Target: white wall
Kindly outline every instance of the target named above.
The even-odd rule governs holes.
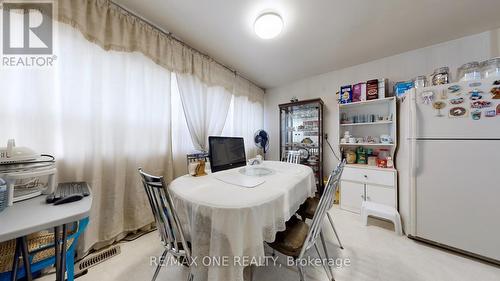
[[[265,96],[265,129],[270,133],[271,142],[268,159],[279,160],[279,115],[278,104],[289,102],[294,95],[300,100],[320,97],[326,104],[325,117],[325,133],[328,133],[330,141],[336,150],[337,148],[336,142],[338,138],[337,121],[337,104],[335,98],[335,94],[341,86],[377,78],[387,78],[393,82],[412,79],[418,75],[429,74],[436,68],[442,66],[449,66],[452,71],[452,79],[454,79],[456,70],[460,65],[472,61],[478,61],[494,57],[500,56],[500,29],[485,32],[432,46],[411,51],[359,65],[303,79],[292,83],[267,90]],[[336,164],[336,160],[325,144],[325,171],[331,170]]]

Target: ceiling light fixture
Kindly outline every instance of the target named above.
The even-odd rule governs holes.
[[[279,35],[283,28],[283,21],[280,15],[276,13],[272,12],[262,13],[255,21],[254,24],[254,31],[260,38],[265,39],[271,39]]]

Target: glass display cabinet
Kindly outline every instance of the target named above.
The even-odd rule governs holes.
[[[280,113],[280,149],[281,161],[286,161],[289,155],[300,155],[299,160],[300,164],[310,166],[313,170],[315,175],[318,192],[322,195],[323,189],[323,123],[323,110],[324,104],[321,99],[313,99],[283,104],[279,105]]]

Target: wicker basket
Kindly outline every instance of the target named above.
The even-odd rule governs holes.
[[[32,259],[32,264],[55,256],[54,239],[54,233],[47,231],[41,231],[28,236],[28,250]],[[0,243],[0,273],[9,272],[12,270],[13,261],[15,253],[16,239]],[[70,238],[67,242],[67,251],[73,243],[74,238]],[[77,231],[77,227],[73,227],[73,229],[68,231],[68,236],[73,234]],[[20,258],[19,263],[20,268],[22,265],[22,261]]]

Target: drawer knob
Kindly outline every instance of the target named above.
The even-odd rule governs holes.
[[[368,176],[366,175],[364,175],[364,178],[368,178]]]

